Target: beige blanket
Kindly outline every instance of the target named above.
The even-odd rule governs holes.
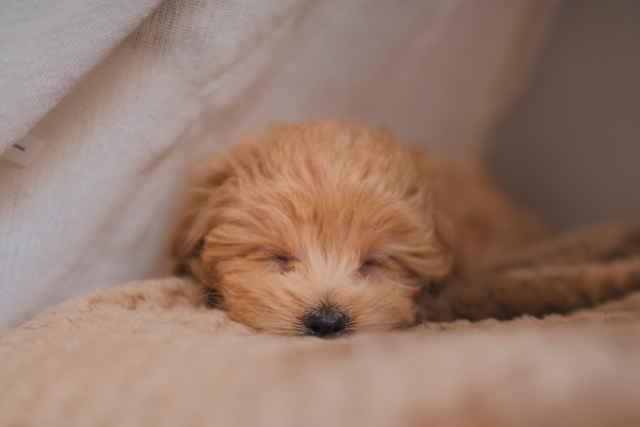
[[[431,323],[406,331],[362,335],[329,341],[308,337],[285,337],[255,334],[249,329],[228,319],[224,312],[204,306],[198,286],[175,277],[131,284],[85,294],[0,335],[0,426],[54,425],[75,426],[206,425],[229,426],[390,426],[399,425],[442,426],[640,426],[640,293],[631,294],[624,299],[566,316],[553,315],[542,319],[523,317],[510,321]]]

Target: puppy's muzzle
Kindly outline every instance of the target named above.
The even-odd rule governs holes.
[[[305,331],[304,334],[316,336],[324,338],[332,338],[344,334],[349,329],[349,320],[346,314],[338,310],[321,308],[320,310],[314,310],[307,313],[302,319]]]

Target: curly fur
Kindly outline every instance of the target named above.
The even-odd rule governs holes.
[[[549,235],[543,222],[514,205],[495,188],[479,167],[471,164],[454,164],[405,147],[385,130],[372,130],[349,122],[317,120],[296,125],[272,124],[265,131],[246,135],[227,153],[206,163],[203,172],[194,179],[172,239],[171,252],[177,272],[190,274],[212,289],[217,304],[226,309],[231,318],[261,331],[290,334],[304,333],[303,319],[310,311],[334,308],[347,315],[349,332],[392,329],[413,324],[417,319],[416,295],[424,286],[435,292],[443,285],[499,260],[504,255]]]

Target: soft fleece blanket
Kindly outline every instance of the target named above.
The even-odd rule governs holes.
[[[329,341],[308,337],[287,337],[255,334],[248,327],[229,321],[224,312],[205,306],[199,285],[177,277],[129,284],[80,296],[0,335],[0,426],[58,425],[71,426],[202,426],[393,426],[640,426],[640,291],[620,300],[565,316],[551,315],[541,319],[525,316],[509,321],[429,323],[404,331],[360,335]]]

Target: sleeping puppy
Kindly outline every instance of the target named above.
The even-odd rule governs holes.
[[[418,312],[413,298],[422,287],[435,292],[445,283],[546,235],[546,228],[538,219],[514,206],[492,186],[479,168],[470,164],[456,165],[436,160],[425,153],[408,149],[384,130],[371,130],[346,121],[314,121],[296,125],[272,124],[263,132],[246,135],[233,149],[207,164],[190,186],[188,197],[172,239],[171,252],[177,273],[191,274],[217,296],[216,304],[227,310],[230,318],[265,332],[314,335],[326,337],[361,331],[386,330],[413,325]]]
[[[546,236],[546,227],[538,220],[510,203],[487,179],[479,168],[470,164],[456,165],[440,161],[420,151],[409,150],[385,130],[373,130],[345,121],[318,121],[294,125],[272,124],[263,132],[245,135],[230,151],[210,162],[190,186],[188,196],[172,238],[171,253],[177,273],[191,274],[216,296],[216,304],[227,310],[230,318],[264,332],[329,337],[363,331],[388,330],[413,325],[418,317],[414,297],[422,287],[434,292],[453,277],[464,275],[516,248]]]

